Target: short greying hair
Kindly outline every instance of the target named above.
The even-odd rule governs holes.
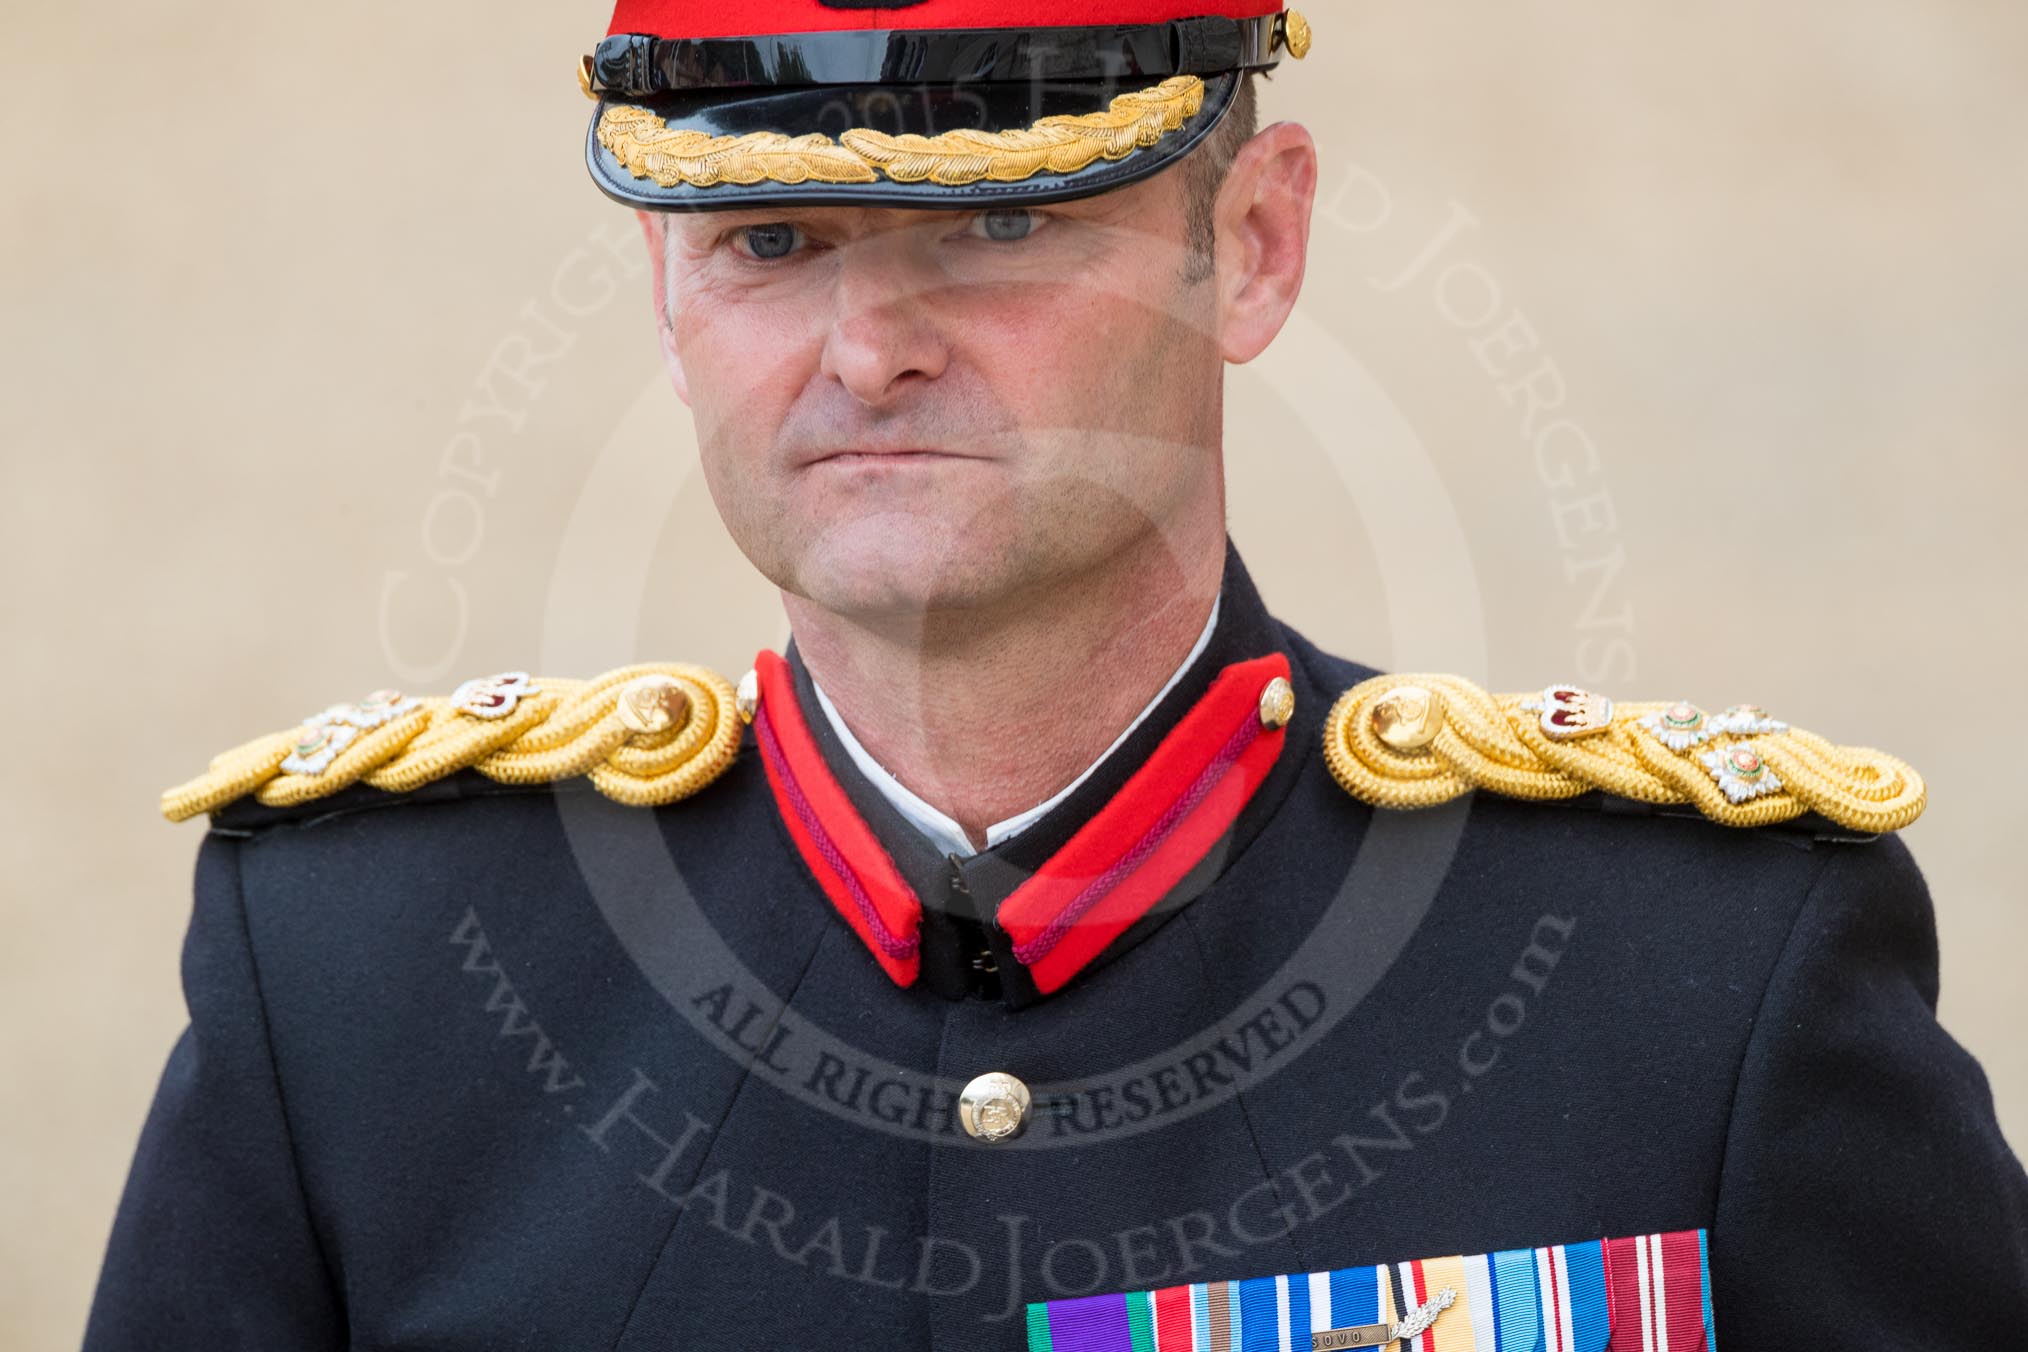
[[[1181,168],[1185,176],[1186,214],[1190,255],[1185,279],[1200,282],[1211,275],[1216,240],[1214,210],[1217,195],[1241,147],[1255,134],[1259,126],[1255,76],[1251,71],[1242,73],[1232,105],[1213,132],[1184,158]]]

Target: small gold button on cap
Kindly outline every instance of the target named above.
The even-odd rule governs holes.
[[[760,702],[760,696],[757,671],[749,669],[740,679],[736,688],[736,709],[743,722],[751,724]]]
[[[690,700],[678,681],[667,675],[652,673],[635,678],[622,688],[615,708],[622,723],[634,734],[653,735],[681,726],[688,719]]]
[[[1259,718],[1264,728],[1271,731],[1284,727],[1293,715],[1295,698],[1291,683],[1286,678],[1278,676],[1268,682],[1262,691],[1259,702]]]
[[[1309,53],[1312,43],[1312,30],[1306,18],[1298,11],[1291,9],[1285,11],[1282,18],[1282,34],[1285,46],[1292,58],[1300,61]]]
[[[960,1094],[958,1108],[960,1123],[969,1136],[985,1142],[997,1142],[1017,1135],[1023,1128],[1031,1103],[1029,1089],[1017,1078],[1003,1072],[988,1072],[972,1080]]]
[[[1430,745],[1444,726],[1445,706],[1441,693],[1421,686],[1403,685],[1390,690],[1375,703],[1372,712],[1372,725],[1376,736],[1386,747],[1399,752],[1418,751]]]

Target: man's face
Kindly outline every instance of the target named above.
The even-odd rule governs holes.
[[[1220,356],[1210,269],[1189,253],[1181,174],[1172,170],[1103,196],[1048,207],[977,212],[850,208],[678,214],[664,217],[668,342],[696,419],[705,473],[719,511],[744,554],[777,585],[835,613],[895,618],[1021,601],[1164,529],[1185,512],[1219,506]]]

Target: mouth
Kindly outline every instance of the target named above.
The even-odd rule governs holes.
[[[846,448],[817,456],[808,461],[810,465],[829,464],[845,467],[891,465],[916,465],[979,458],[931,448],[870,449],[864,448]]]

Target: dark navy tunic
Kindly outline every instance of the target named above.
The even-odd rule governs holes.
[[[1936,1023],[1937,953],[1931,902],[1904,845],[1797,826],[1745,832],[1596,796],[1548,806],[1479,795],[1433,812],[1377,813],[1334,783],[1319,752],[1324,712],[1369,670],[1319,651],[1270,615],[1230,550],[1218,624],[1204,653],[1150,716],[1070,797],[1012,840],[961,862],[939,856],[862,777],[817,711],[795,647],[786,655],[817,751],[923,903],[919,978],[900,986],[848,925],[795,846],[749,731],[738,763],[700,795],[658,810],[619,807],[578,783],[510,789],[468,772],[402,797],[359,788],[287,811],[240,804],[217,815],[201,849],[183,971],[191,1024],[171,1054],[121,1203],[86,1339],[87,1349],[1019,1349],[1027,1301],[1704,1227],[1717,1338],[1722,1348],[2028,1348],[2028,1181],[2001,1136],[1981,1069]],[[1058,991],[1040,991],[993,920],[998,904],[1120,792],[1229,665],[1283,653],[1297,700],[1281,753],[1233,823],[1176,888]],[[989,1070],[1039,1088],[1023,1135],[984,1146],[958,1128],[952,1087]]]

